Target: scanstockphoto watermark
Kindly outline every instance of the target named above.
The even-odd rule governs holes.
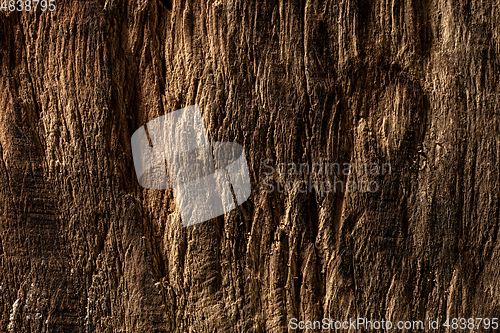
[[[271,193],[276,191],[279,193],[290,193],[294,192],[305,193],[310,193],[314,191],[323,196],[328,193],[346,192],[351,193],[357,192],[366,193],[376,193],[380,188],[378,180],[382,176],[392,174],[391,163],[332,163],[322,159],[318,162],[310,163],[306,162],[302,163],[277,163],[272,159],[266,159],[262,161],[262,168],[264,192]]]
[[[224,214],[232,210],[247,200],[251,193],[251,186],[248,168],[243,147],[238,144],[229,142],[210,142],[198,105],[192,105],[157,117],[135,131],[131,138],[132,151],[135,169],[138,182],[144,188],[156,190],[172,189],[184,227],[203,222]],[[217,161],[217,170],[214,166]]]

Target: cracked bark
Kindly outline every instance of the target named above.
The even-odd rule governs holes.
[[[499,57],[500,52],[499,7],[496,1],[324,1],[174,1],[170,10],[168,1],[97,1],[73,2],[62,0],[53,13],[0,13],[0,292],[0,331],[30,332],[286,332],[289,318],[312,320],[363,317],[392,320],[455,317],[496,317],[500,309],[499,262]],[[211,141],[233,141],[245,146],[252,184],[252,197],[235,211],[195,227],[183,228],[171,191],[144,190],[136,182],[130,147],[130,135],[144,123],[164,113],[198,103]],[[265,193],[263,163],[267,157],[277,163],[391,163],[392,173],[370,178],[381,184],[377,193]],[[345,183],[353,176],[339,175]]]

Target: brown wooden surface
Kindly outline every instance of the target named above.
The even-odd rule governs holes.
[[[500,2],[496,1],[433,0],[411,1],[382,0],[366,1],[172,1],[172,11],[159,1],[61,1],[54,12],[0,14],[0,332],[286,332],[289,318],[308,320],[357,318],[417,320],[439,317],[498,317],[500,310],[499,169],[500,144],[499,109]],[[167,112],[198,103],[211,140],[237,142],[245,147],[252,183],[252,197],[238,209],[212,221],[183,229],[172,192],[141,189],[136,180],[130,146],[130,135],[144,123]],[[280,162],[391,163],[392,174],[373,178],[381,185],[377,193],[309,193],[265,194],[262,161],[268,157]]]

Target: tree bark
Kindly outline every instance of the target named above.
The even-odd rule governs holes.
[[[497,318],[500,310],[499,170],[500,142],[499,110],[500,100],[500,7],[498,1],[446,0],[398,1],[394,0],[216,1],[175,1],[60,0],[55,11],[0,12],[0,331],[19,332],[288,332],[291,318],[307,320],[362,318],[394,321],[457,318]],[[155,117],[198,103],[210,140],[237,142],[245,148],[253,193],[245,203],[225,215],[191,227],[183,227],[172,191],[141,188],[135,174],[130,142],[133,132]],[[265,160],[276,169],[280,164],[349,163],[353,165],[390,164],[390,173],[364,175],[377,184],[377,191],[322,191],[319,186],[268,193]],[[357,174],[314,175],[312,181],[353,183]],[[307,175],[275,175],[275,181],[309,180]]]

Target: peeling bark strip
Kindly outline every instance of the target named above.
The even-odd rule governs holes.
[[[385,0],[363,1],[334,0],[279,1],[176,1],[170,9],[168,1],[57,1],[56,11],[35,12],[0,11],[0,298],[0,331],[22,332],[287,332],[291,319],[314,322],[327,318],[341,322],[354,318],[425,321],[434,318],[496,318],[500,312],[500,178],[500,59],[500,9],[496,1],[438,0],[407,1]],[[239,208],[210,221],[183,228],[173,191],[140,188],[135,175],[130,141],[132,133],[143,124],[168,112],[199,103],[210,142],[235,142],[245,148],[253,194]],[[327,162],[354,165],[391,164],[391,173],[371,176],[380,188],[374,192],[265,191],[262,161],[272,159],[274,164]],[[318,181],[333,181],[333,176],[346,184],[357,174],[322,175]],[[296,180],[285,173],[278,181]]]

